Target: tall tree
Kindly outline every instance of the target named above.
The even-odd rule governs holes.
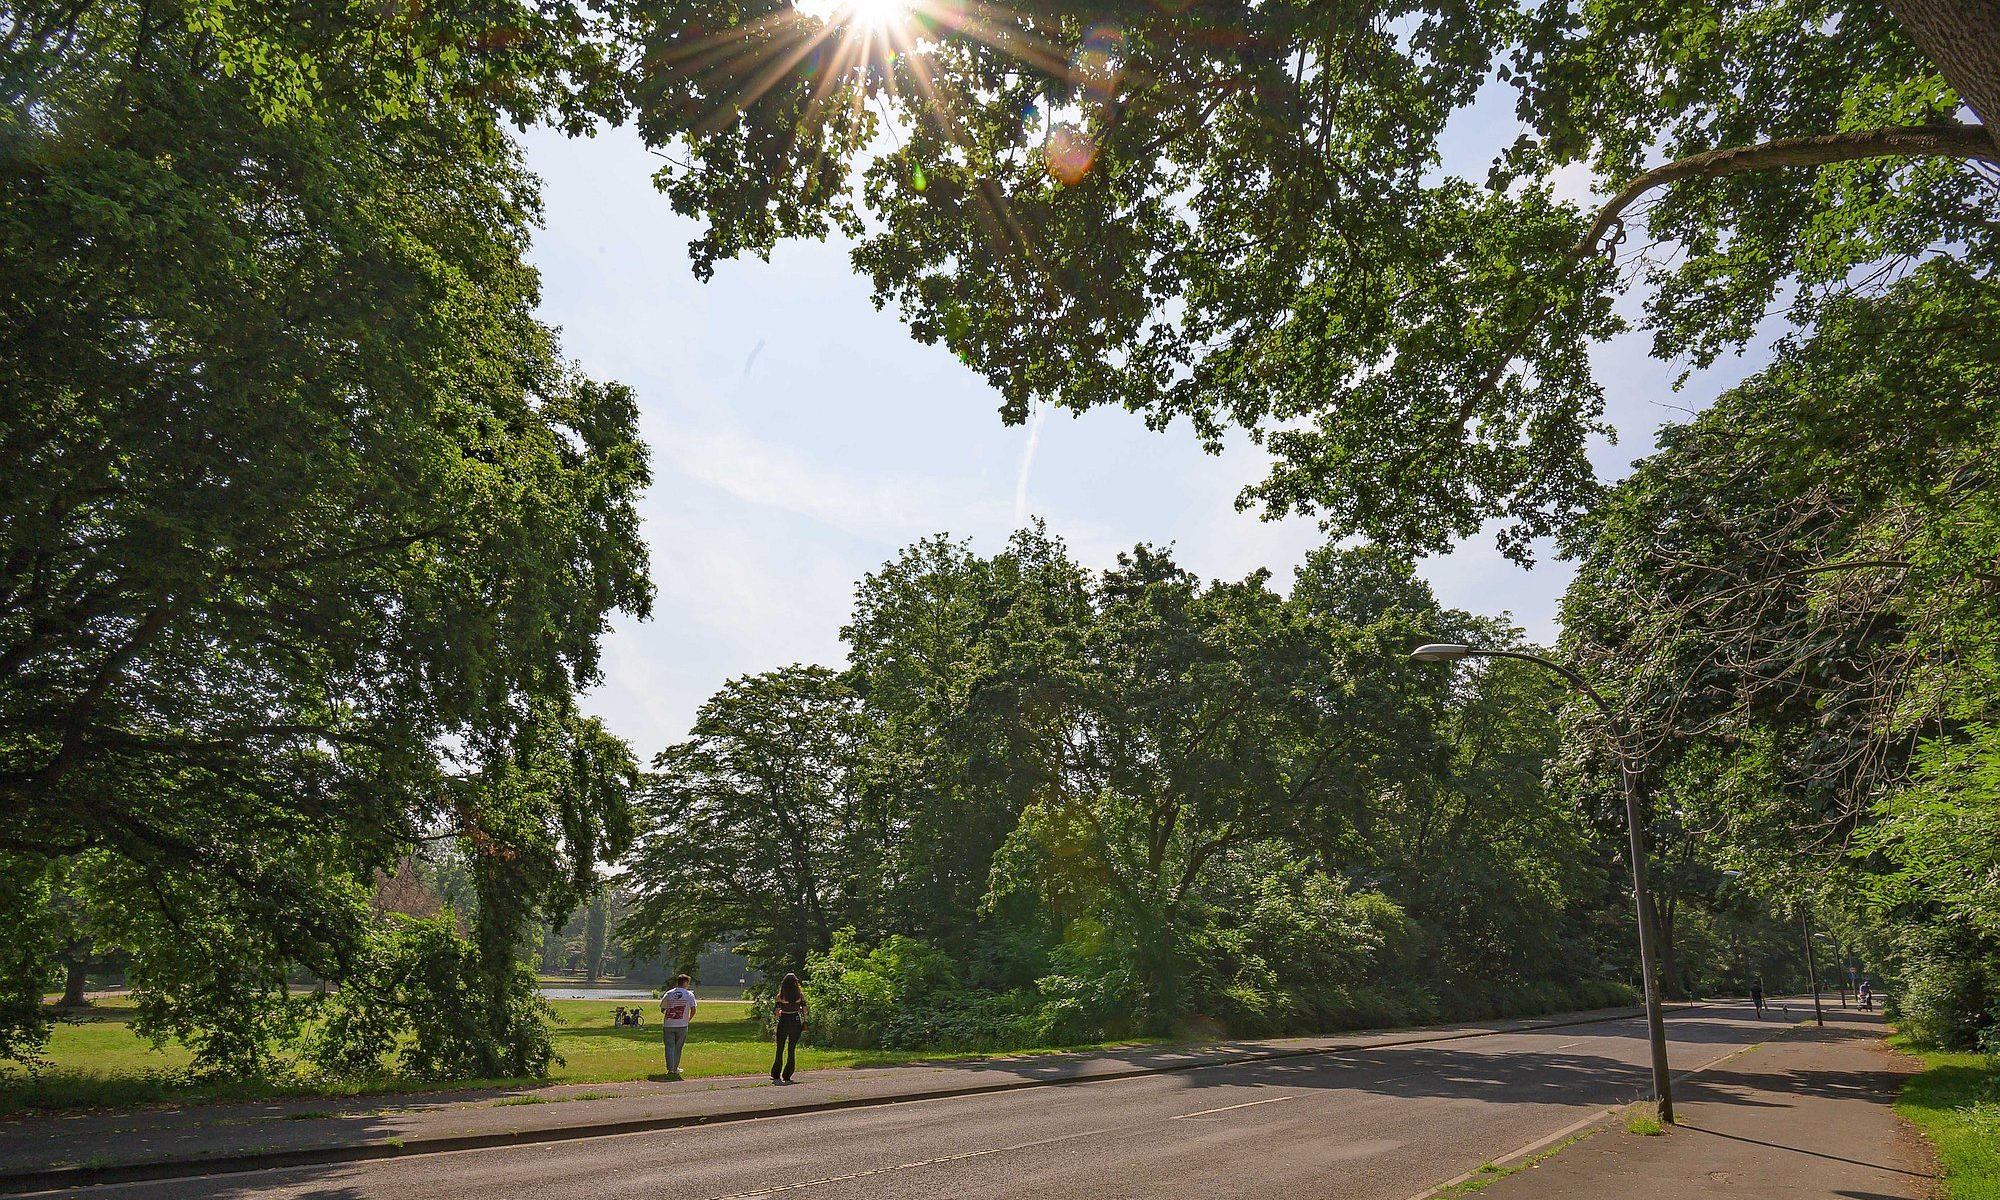
[[[1038,527],[1016,533],[1004,552],[986,559],[943,537],[923,540],[859,583],[853,615],[841,632],[849,647],[847,679],[870,712],[864,781],[883,856],[876,920],[861,923],[934,940],[960,954],[977,925],[966,920],[988,891],[991,859],[1022,811],[1048,784],[1045,747],[1060,709],[1055,681],[1075,653],[1089,620],[1088,579],[1059,543]]]
[[[797,666],[733,680],[702,706],[688,740],[659,754],[645,800],[646,823],[630,860],[634,907],[619,929],[627,945],[646,952],[666,951],[688,961],[711,942],[736,939],[755,967],[767,973],[802,970],[808,953],[827,949],[834,931],[851,920],[847,902],[865,873],[850,856],[872,844],[861,836],[855,773],[862,730],[855,695],[827,668]]]
[[[1875,296],[1833,304],[1815,333],[1785,340],[1771,365],[1688,425],[1670,430],[1590,526],[1580,573],[1565,602],[1566,637],[1622,707],[1629,744],[1662,796],[1651,821],[1655,837],[1703,841],[1708,866],[1743,872],[1750,885],[1792,903],[1838,891],[1877,897],[1869,922],[1917,981],[1984,971],[1986,996],[2000,997],[2000,953],[1981,891],[1964,882],[1987,857],[1995,663],[1989,631],[2000,614],[2000,528],[1993,463],[2000,460],[2000,293],[1984,273],[1941,259]],[[1985,1011],[1978,987],[1952,985],[1942,1008]],[[1609,764],[1577,749],[1565,772],[1595,769],[1600,788],[1610,787]],[[1970,1029],[1953,1016],[1941,1028]]]
[[[190,1019],[173,994],[249,1011],[278,996],[292,964],[338,978],[367,928],[366,883],[424,837],[460,837],[497,871],[490,920],[621,843],[629,754],[574,712],[574,693],[598,678],[598,640],[615,610],[644,614],[650,597],[633,501],[647,474],[631,393],[576,373],[534,314],[538,279],[522,258],[538,211],[536,187],[496,119],[544,109],[560,32],[523,6],[415,6],[401,19],[339,5],[218,6],[174,3],[12,5],[0,48],[7,98],[0,148],[0,517],[0,850],[34,872],[81,854],[155,996]],[[439,49],[512,15],[537,32],[516,49]],[[259,1058],[241,1043],[223,1055],[239,1067]]]

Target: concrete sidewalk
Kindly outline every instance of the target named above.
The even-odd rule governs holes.
[[[1934,1192],[1934,1165],[1923,1141],[1893,1113],[1892,1104],[1915,1061],[1889,1052],[1881,1040],[1888,1031],[1879,1014],[1833,1008],[1823,1030],[1812,1026],[1808,1002],[1804,1022],[1775,1039],[1675,1083],[1678,1125],[1658,1137],[1628,1133],[1622,1110],[1583,1133],[1580,1141],[1536,1162],[1534,1149],[1497,1166],[1521,1168],[1486,1185],[1481,1200],[1686,1200],[1704,1197],[1824,1197],[1851,1200],[1920,1200]]]
[[[409,1154],[553,1141],[1023,1088],[1071,1084],[1375,1047],[1447,1041],[1502,1032],[1580,1025],[1631,1017],[1642,1010],[1616,1009],[1541,1018],[1344,1035],[1002,1058],[945,1064],[828,1070],[803,1074],[793,1086],[774,1086],[764,1077],[577,1085],[336,1100],[216,1104],[115,1113],[31,1116],[0,1121],[0,1192],[394,1157]]]

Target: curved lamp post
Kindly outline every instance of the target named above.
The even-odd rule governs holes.
[[[1653,901],[1648,887],[1639,791],[1639,772],[1613,740],[1611,748],[1618,760],[1625,804],[1639,934],[1639,948],[1652,1063],[1653,1087],[1660,1120],[1671,1125],[1674,1121],[1669,1073],[1656,967],[1656,928]],[[1458,644],[1437,643],[1418,646],[1409,657],[1416,662],[1449,662],[1472,657],[1507,658],[1533,663],[1564,678],[1598,707],[1611,727],[1619,724],[1617,715],[1607,701],[1577,672],[1561,664],[1533,654],[1519,651],[1481,648]]]

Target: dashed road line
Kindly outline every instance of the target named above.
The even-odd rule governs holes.
[[[1295,1094],[1270,1098],[1178,1115],[1167,1119],[1176,1121],[1205,1116],[1217,1113],[1233,1111],[1245,1108],[1295,1099],[1299,1097]]]

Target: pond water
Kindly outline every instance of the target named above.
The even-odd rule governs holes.
[[[601,1000],[614,1001],[653,998],[652,989],[625,987],[595,987],[554,985],[538,987],[541,997],[552,1000]]]

